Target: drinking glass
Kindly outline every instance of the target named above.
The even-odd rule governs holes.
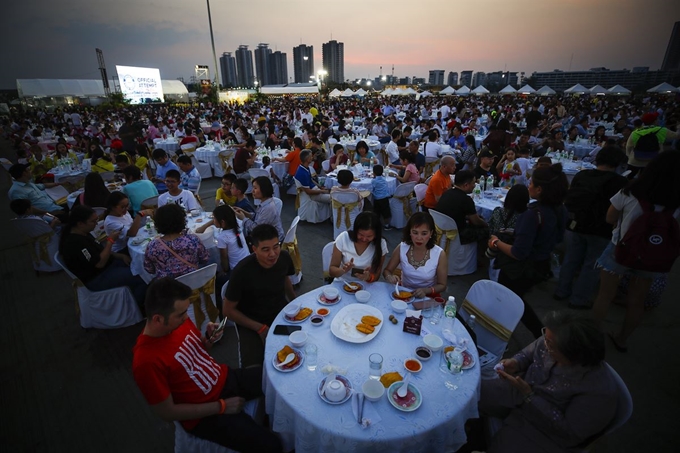
[[[424,319],[428,319],[432,317],[434,308],[435,308],[436,304],[433,299],[426,299],[423,303],[421,311],[421,313]]]
[[[439,322],[441,318],[443,313],[443,309],[442,304],[436,302],[432,309],[432,315],[430,319],[430,324],[435,325],[439,324]]]
[[[317,366],[318,353],[318,349],[316,345],[312,343],[308,343],[305,348],[305,350],[307,369],[310,371],[315,371]]]
[[[382,355],[376,353],[372,353],[369,357],[369,379],[379,380],[382,374],[382,369],[383,359]]]

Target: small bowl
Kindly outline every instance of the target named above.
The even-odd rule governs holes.
[[[291,305],[287,305],[283,310],[285,315],[290,318],[294,318],[299,312],[301,307],[299,304],[293,304]]]
[[[303,331],[295,331],[288,336],[289,340],[294,347],[301,347],[305,345],[307,341],[307,334]]]
[[[438,336],[434,334],[429,334],[424,337],[423,341],[430,350],[434,352],[438,351],[442,348],[443,344],[443,340]]]
[[[356,300],[361,303],[367,303],[370,299],[371,295],[369,291],[364,290],[360,290],[355,293]]]
[[[323,307],[316,310],[316,314],[319,316],[325,317],[326,316],[329,314],[330,314],[330,310],[327,308]]]
[[[327,302],[332,302],[336,300],[339,296],[339,292],[337,288],[332,287],[328,286],[330,287],[325,287],[323,290],[323,294]]]
[[[416,348],[415,352],[418,359],[422,362],[427,361],[432,357],[433,353],[429,348],[424,346],[421,346]]]
[[[391,303],[391,307],[394,312],[398,314],[403,314],[406,310],[407,306],[406,302],[399,300],[393,300]]]
[[[338,402],[344,399],[347,393],[347,390],[345,386],[340,380],[334,379],[326,386],[325,393],[325,397],[330,401],[334,402]]]
[[[366,399],[372,402],[380,401],[385,392],[385,388],[379,380],[368,379],[362,386],[362,390],[364,394]]]
[[[190,211],[190,215],[193,217],[198,217],[200,215],[200,211],[195,209]]]
[[[318,326],[322,325],[324,321],[324,317],[319,315],[313,315],[310,317],[310,321],[313,326]]]
[[[417,373],[421,371],[422,369],[422,364],[419,359],[413,358],[409,358],[404,361],[404,366],[409,372],[413,373]]]

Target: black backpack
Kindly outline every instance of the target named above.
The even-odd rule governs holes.
[[[588,234],[611,238],[612,226],[606,223],[606,214],[610,204],[609,198],[626,184],[626,179],[613,172],[602,174],[596,170],[586,170],[575,179],[566,195],[564,204],[568,212],[569,218],[567,225],[568,230],[582,234]],[[606,193],[613,184],[615,179],[620,179],[619,184],[611,188],[611,193]]]
[[[649,161],[655,158],[661,150],[661,144],[660,144],[657,136],[662,128],[658,127],[655,132],[651,132],[651,128],[646,128],[641,131],[650,131],[639,137],[633,151],[635,160],[645,161]],[[637,133],[642,132],[637,130]]]

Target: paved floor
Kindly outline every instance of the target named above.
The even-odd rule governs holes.
[[[147,452],[169,452],[173,450],[173,427],[152,415],[135,385],[130,372],[133,344],[143,324],[116,330],[86,330],[81,328],[75,315],[73,294],[68,277],[62,273],[34,275],[31,266],[28,249],[9,224],[11,216],[7,203],[0,203],[0,306],[2,361],[0,368],[0,405],[2,412],[0,427],[0,451]],[[597,447],[600,452],[655,452],[676,451],[680,438],[677,421],[680,407],[680,392],[676,373],[680,371],[680,361],[674,347],[680,343],[679,267],[676,263],[662,307],[646,315],[642,327],[636,332],[628,354],[619,354],[607,343],[607,360],[623,377],[633,395],[635,410],[631,420]],[[302,222],[298,228],[304,278],[298,292],[307,292],[322,284],[320,251],[332,238],[331,223],[313,225]],[[555,283],[545,282],[529,293],[528,299],[540,315],[563,305],[550,298]],[[449,278],[448,293],[461,300],[473,282],[486,276],[484,270],[470,276]],[[228,336],[214,351],[217,359],[233,365],[236,358],[234,347]],[[515,351],[531,341],[531,335],[520,325],[511,339],[510,352]],[[203,182],[201,197],[210,205],[219,181],[213,179]],[[284,198],[283,221],[287,228],[295,214],[292,197]],[[622,320],[623,309],[617,307],[612,310],[606,327],[611,328]],[[391,251],[399,243],[401,232],[394,230],[385,233]],[[0,189],[3,199],[9,185],[6,178],[0,176]],[[0,143],[0,155],[12,158],[5,143]]]

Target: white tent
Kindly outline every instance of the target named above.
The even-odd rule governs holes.
[[[273,85],[268,85],[260,87],[260,93],[270,95],[295,94],[319,94],[318,86],[312,83],[310,84],[295,84]]]
[[[593,95],[602,95],[609,94],[609,93],[605,88],[598,84],[599,85],[594,86],[590,89],[590,93]]]
[[[590,93],[590,91],[582,85],[581,84],[577,84],[573,86],[564,91],[565,94],[583,94]]]
[[[399,95],[403,95],[406,94],[402,88],[397,87],[392,90],[391,95],[395,96]]]
[[[354,94],[362,97],[366,95],[367,93],[363,88],[359,88]]]
[[[328,96],[331,97],[337,97],[341,95],[341,91],[340,91],[336,88],[330,92]]]
[[[454,90],[451,86],[447,86],[447,87],[440,91],[439,94],[442,95],[450,95],[455,93],[455,88]]]
[[[403,92],[404,95],[413,95],[418,94],[417,91],[410,87],[407,87]]]
[[[420,93],[416,93],[420,95],[420,97],[425,97],[432,96],[432,93],[426,90]]]
[[[532,87],[529,85],[527,84],[517,90],[520,94],[532,94],[536,93],[536,90]]]
[[[608,90],[610,94],[621,95],[630,95],[631,91],[626,88],[622,86],[617,84]]]
[[[348,88],[342,92],[341,95],[343,97],[350,97],[354,95],[356,93],[349,88]]]
[[[500,94],[513,94],[517,92],[517,90],[513,87],[511,85],[507,85],[507,86],[499,91]]]
[[[460,88],[456,90],[456,94],[461,95],[469,95],[471,91],[466,85],[465,85]]]
[[[491,92],[482,85],[480,85],[472,90],[471,93],[477,95],[489,94]]]
[[[658,85],[648,90],[647,91],[647,92],[654,93],[675,93],[679,91],[680,91],[678,88],[674,87],[665,81],[664,83]]]
[[[543,86],[536,91],[536,94],[542,96],[554,95],[557,93],[553,89],[546,85]]]
[[[380,93],[380,94],[384,96],[389,96],[393,94],[393,89],[391,88],[387,88]]]
[[[18,79],[16,80],[19,97],[24,98],[57,97],[105,97],[105,93],[102,80],[97,79]],[[188,91],[185,85],[179,80],[161,80],[162,88],[164,96],[188,99]],[[111,79],[108,84],[112,87],[115,85]]]

